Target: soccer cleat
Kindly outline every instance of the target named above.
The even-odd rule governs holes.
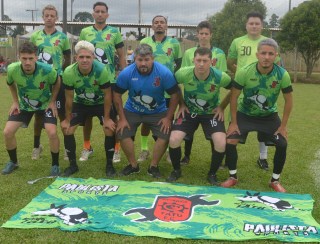
[[[139,165],[136,165],[138,166],[134,168],[131,164],[129,164],[121,171],[121,175],[127,176],[134,173],[138,173],[140,172]]]
[[[43,146],[41,145],[40,144],[38,148],[34,148],[32,152],[32,160],[38,160],[41,156],[41,154],[43,150]]]
[[[161,176],[160,171],[158,166],[154,167],[156,166],[150,166],[147,171],[149,175],[150,175],[155,178],[160,178]]]
[[[238,179],[237,179],[233,177],[229,177],[226,181],[223,182],[219,185],[225,188],[228,188],[233,186],[237,184],[238,183]]]
[[[120,151],[116,152],[115,151],[113,158],[113,163],[117,163],[121,161],[121,156]]]
[[[106,176],[108,177],[112,177],[116,176],[116,171],[114,167],[112,166],[114,165],[107,165],[106,168]]]
[[[79,171],[79,169],[77,165],[72,165],[70,166],[64,170],[63,176],[67,177]]]
[[[166,180],[168,182],[174,182],[178,180],[181,176],[182,174],[181,175],[181,170],[173,170],[170,175]]]
[[[268,163],[266,159],[260,159],[260,157],[257,161],[258,166],[262,169],[267,170],[269,169]]]
[[[64,159],[65,161],[69,161],[68,155],[66,149],[64,149]]]
[[[9,174],[11,173],[19,167],[17,163],[13,163],[12,161],[9,161],[6,165],[4,169],[2,170],[2,174],[4,175]]]
[[[180,162],[181,165],[185,165],[189,164],[190,158],[186,156],[184,156],[182,160]]]
[[[79,161],[87,161],[89,158],[91,154],[92,156],[93,150],[93,149],[91,146],[89,150],[87,149],[83,149],[81,154],[81,158],[80,156]]]
[[[53,165],[51,168],[50,176],[59,176],[60,174],[60,170],[58,165]]]
[[[219,185],[216,174],[210,173],[208,173],[208,177],[207,178],[209,183],[212,185],[218,186]]]
[[[142,162],[148,159],[150,154],[151,153],[147,150],[142,150],[140,153],[140,154],[137,161],[140,162]]]
[[[279,181],[273,181],[275,182],[270,182],[269,185],[271,188],[277,192],[284,192],[282,193],[286,192],[285,188],[281,185]]]

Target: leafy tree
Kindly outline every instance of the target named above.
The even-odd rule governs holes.
[[[282,29],[278,35],[277,38],[283,50],[294,50],[296,46],[298,52],[300,53],[305,62],[307,69],[306,78],[310,78],[315,64],[318,59],[319,61],[320,55],[320,0],[313,0],[311,1],[306,1],[301,4],[286,14],[280,22],[280,28]]]
[[[279,16],[275,14],[272,14],[271,18],[270,16],[268,27],[272,28],[276,28],[279,27]]]
[[[3,25],[5,26],[0,26],[0,35],[2,36],[6,36],[7,34],[10,35],[12,31],[13,31],[11,26],[7,26]],[[4,21],[12,21],[12,20],[8,15],[4,15],[3,18]]]
[[[214,46],[216,46],[222,49],[227,53],[229,47],[233,39],[240,36],[246,34],[245,24],[246,24],[246,14],[252,11],[257,11],[261,13],[265,18],[267,9],[263,2],[260,0],[228,0],[225,4],[221,12],[219,12],[209,18],[212,23],[214,28],[212,41]]]
[[[94,19],[91,13],[87,12],[78,12],[75,16],[73,20],[73,22],[94,22]],[[68,32],[69,32],[75,35],[80,35],[81,30],[83,29],[83,26],[71,26],[69,27],[68,28]]]
[[[25,32],[25,30],[23,26],[21,25],[19,25],[17,26],[13,29],[11,34],[9,34],[13,37],[16,37],[18,35],[23,35]]]

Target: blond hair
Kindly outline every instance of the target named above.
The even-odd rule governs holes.
[[[90,51],[93,55],[94,53],[94,51],[95,49],[93,44],[87,41],[82,40],[78,42],[75,46],[75,53],[78,54],[79,50],[84,49]]]
[[[50,4],[46,6],[45,6],[42,11],[42,15],[44,15],[45,10],[52,10],[56,12],[56,17],[58,17],[58,12],[55,6],[54,6]]]

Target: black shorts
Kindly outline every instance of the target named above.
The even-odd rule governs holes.
[[[59,115],[65,116],[65,86],[62,81],[62,77],[60,75],[61,83],[60,87],[56,100],[56,105],[59,116],[61,116]]]
[[[135,136],[137,129],[142,123],[148,126],[152,132],[153,136],[164,139],[165,140],[169,140],[169,138],[170,134],[164,134],[164,133],[160,131],[161,127],[162,126],[157,124],[161,119],[165,117],[167,113],[166,111],[161,113],[154,114],[148,115],[143,115],[127,111],[128,110],[124,109],[124,112],[131,129],[126,128],[124,129],[122,134],[118,133],[117,138],[121,140],[129,137],[133,138]]]
[[[207,140],[212,140],[212,134],[218,132],[224,132],[225,134],[225,126],[223,121],[217,121],[219,120],[213,118],[214,114],[208,115],[197,115],[186,113],[185,114],[185,118],[180,117],[180,118],[174,120],[173,126],[172,127],[172,131],[177,130],[185,132],[187,134],[186,137],[192,138],[194,133],[197,129],[199,125],[200,123],[201,125],[204,133]]]
[[[238,127],[240,131],[241,135],[236,134],[232,135],[229,136],[228,139],[240,139],[240,143],[245,143],[249,132],[255,131],[258,132],[258,138],[259,142],[265,142],[266,145],[271,145],[269,146],[275,145],[274,142],[274,134],[280,126],[281,122],[280,117],[279,119],[278,113],[274,113],[268,116],[262,117],[257,117],[249,116],[240,112],[237,112],[237,119]]]
[[[87,118],[90,117],[98,117],[99,121],[100,121],[100,125],[103,125],[104,117],[104,104],[91,106],[75,103],[73,103],[72,110],[72,118],[70,122],[70,126],[78,125],[79,123],[82,127],[84,125]],[[114,111],[113,113],[111,108],[110,117],[111,119],[115,120]]]
[[[42,116],[43,118],[43,123],[46,124],[46,123],[51,124],[57,125],[57,118],[54,117],[51,109],[50,109],[46,111],[45,110],[33,111],[27,111],[21,110],[20,113],[12,115],[9,115],[8,120],[9,121],[23,122],[22,127],[27,128],[31,120],[33,115],[36,114],[40,117]]]

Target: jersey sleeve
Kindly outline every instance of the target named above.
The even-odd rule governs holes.
[[[66,69],[63,73],[62,77],[63,83],[66,87],[66,89],[73,89],[74,86],[72,76],[73,78],[72,71],[72,65],[71,65],[66,68]]]
[[[228,58],[235,59],[239,58],[238,57],[237,53],[236,40],[233,40],[228,51]]]
[[[185,67],[194,65],[192,61],[193,56],[192,58],[191,53],[191,49],[187,49],[189,50],[186,50],[183,56],[182,61],[181,67]]]
[[[86,33],[85,35],[85,31],[86,30],[82,29],[79,36],[79,40],[85,40],[86,39],[85,37]]]
[[[184,79],[184,77],[185,71],[184,73],[185,67],[182,68],[180,68],[175,74],[175,76],[177,83],[182,84],[185,82],[187,82],[187,79]]]
[[[14,65],[12,64],[8,66],[7,73],[7,83],[8,85],[12,85],[14,82],[13,76],[14,70],[13,72],[14,68]]]
[[[54,85],[56,83],[58,75],[57,76],[57,71],[53,68],[52,68],[49,74],[48,74],[51,86],[52,85]]]
[[[246,73],[244,69],[242,68],[240,68],[236,74],[235,79],[233,83],[233,87],[235,87],[237,89],[241,90],[245,85],[245,75]]]
[[[111,79],[111,75],[108,71],[107,69],[103,69],[103,70],[100,77],[99,82],[99,86],[102,86],[106,88],[110,86]]]
[[[175,61],[177,59],[181,59],[182,57],[182,52],[181,47],[179,42],[175,39],[176,41],[174,44],[174,51],[175,57],[174,56]]]
[[[227,66],[226,57],[224,52],[221,52],[217,54],[217,62],[215,67],[220,70],[224,72],[227,71]]]
[[[227,73],[223,72],[222,71],[221,80],[221,86],[227,89],[230,89],[232,84],[231,83],[232,79],[231,78]]]
[[[174,76],[170,70],[167,70],[164,77],[165,82],[164,83],[164,88],[165,90],[169,90],[175,86],[177,85],[177,84],[176,80]]]
[[[281,85],[281,89],[283,93],[288,93],[292,92],[292,85],[290,76],[288,72],[286,70],[282,78]]]

